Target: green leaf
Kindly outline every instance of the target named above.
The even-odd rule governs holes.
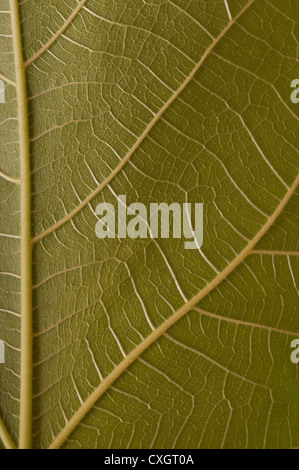
[[[0,0],[1,48],[0,80],[4,82],[5,103],[1,103],[0,214],[1,259],[0,286],[0,340],[5,341],[5,364],[0,364],[0,446],[27,448],[294,448],[299,446],[299,398],[298,365],[291,363],[291,342],[299,336],[298,293],[298,191],[298,154],[295,141],[298,130],[298,104],[291,102],[291,82],[298,77],[298,0],[133,0],[34,1]],[[118,195],[126,195],[127,203],[204,203],[204,240],[200,250],[186,250],[183,239],[96,238],[96,206],[104,201],[117,205]]]

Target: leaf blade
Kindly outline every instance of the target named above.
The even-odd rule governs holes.
[[[34,447],[63,444],[67,447],[206,447],[296,447],[297,387],[293,367],[289,360],[289,341],[297,332],[295,310],[297,241],[292,232],[296,224],[296,201],[294,171],[298,167],[292,129],[298,122],[296,107],[289,103],[288,78],[296,72],[295,9],[279,0],[194,2],[189,5],[183,0],[109,4],[105,2],[53,1],[50,6],[43,0],[32,17],[30,1],[20,5],[27,76],[31,156],[33,256],[33,288],[27,289],[33,292],[33,369]],[[125,194],[131,203],[204,201],[206,225],[203,248],[196,252],[185,251],[181,240],[112,240],[99,242],[94,236],[95,204],[102,201],[117,202],[119,194]],[[3,239],[12,245],[12,258],[4,254],[4,275],[19,280],[15,248],[19,236],[12,223],[9,231],[3,228]],[[13,380],[13,394],[8,393],[6,376],[1,391],[1,413],[15,437],[15,421],[9,416],[11,394],[15,400],[18,379]],[[17,165],[3,157],[4,189],[17,181]],[[32,336],[32,323],[23,306],[22,353],[28,365],[31,360],[23,340]],[[18,322],[15,297],[9,303],[3,294],[0,309]],[[1,325],[18,347],[18,326],[10,331],[0,316]],[[30,447],[31,431],[21,432],[21,446]],[[21,399],[23,410],[31,408],[31,392]],[[14,284],[5,282],[1,293],[18,291]],[[22,374],[31,388],[23,359]],[[18,365],[9,363],[4,374]],[[116,374],[125,363],[120,379]],[[30,251],[22,246],[22,257]],[[23,285],[29,268],[21,276]],[[43,24],[38,19],[44,9]],[[22,186],[24,204],[24,170]]]

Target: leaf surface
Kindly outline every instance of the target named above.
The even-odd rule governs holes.
[[[298,152],[295,145],[298,132],[298,106],[290,101],[291,81],[298,76],[298,9],[297,0],[220,0],[74,1],[0,1],[1,47],[1,77],[5,82],[5,103],[1,105],[0,228],[1,239],[0,336],[6,343],[6,361],[0,367],[0,435],[5,446],[12,447],[11,439],[22,447],[107,448],[285,448],[299,447],[299,399],[298,366],[290,362],[291,341],[299,335],[298,294],[298,176]],[[97,204],[107,202],[117,205],[119,195],[126,195],[128,204],[141,201],[147,208],[152,202],[204,202],[204,241],[200,250],[185,250],[184,239],[97,239],[95,232]]]

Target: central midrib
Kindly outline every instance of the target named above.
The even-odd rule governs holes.
[[[29,124],[28,116],[26,82],[26,75],[23,58],[23,51],[21,35],[19,13],[17,0],[10,0],[10,6],[15,67],[19,134],[20,166],[21,194],[21,309],[21,366],[20,389],[20,412],[19,445],[20,449],[28,449],[32,447],[32,370],[33,366],[32,347],[33,338],[32,313],[32,255],[31,232],[31,186],[30,163]]]

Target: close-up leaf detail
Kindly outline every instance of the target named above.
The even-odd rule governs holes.
[[[5,344],[5,358],[0,365],[0,448],[68,449],[299,449],[299,364],[291,361],[292,341],[299,338],[298,194],[298,103],[292,98],[292,81],[299,78],[299,0],[0,0],[0,81],[3,85],[0,106],[0,340]],[[194,249],[186,249],[184,237],[97,238],[95,227],[99,219],[96,209],[100,203],[118,204],[121,195],[126,195],[126,204],[203,203],[203,242]]]

